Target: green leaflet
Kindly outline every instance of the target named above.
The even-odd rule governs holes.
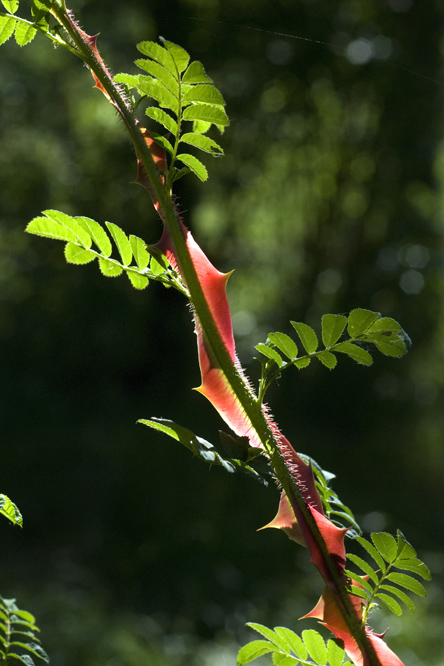
[[[208,77],[202,64],[200,61],[193,61],[189,66],[185,72],[182,78],[183,83],[188,84],[209,83],[213,83],[212,79]]]
[[[168,130],[171,134],[176,135],[178,128],[177,122],[167,113],[161,109],[156,107],[148,107],[146,110],[146,115],[160,124]]]
[[[2,3],[6,10],[12,14],[15,14],[19,6],[19,0],[1,0]]]
[[[101,273],[107,277],[118,277],[125,271],[132,286],[138,290],[145,289],[151,279],[161,282],[166,286],[175,288],[186,295],[187,291],[180,278],[170,266],[166,258],[153,247],[153,256],[148,252],[146,244],[143,240],[135,236],[128,238],[121,228],[110,222],[106,223],[110,236],[100,224],[88,217],[72,217],[58,211],[47,210],[42,217],[34,218],[26,227],[27,232],[37,235],[67,242],[65,249],[65,257],[68,263],[79,265],[90,263],[97,259]],[[113,248],[111,239],[114,241],[121,261],[111,257]],[[97,251],[92,246],[94,241]],[[132,264],[133,256],[136,264]]]
[[[38,635],[39,630],[35,623],[35,618],[31,613],[19,609],[15,602],[15,599],[5,599],[0,596],[0,617],[2,621],[0,623],[0,662],[6,666],[11,666],[19,661],[27,666],[33,666],[35,663],[34,658],[49,664],[49,659],[39,640]]]
[[[299,664],[317,666],[342,666],[345,655],[344,649],[330,639],[326,643],[320,634],[315,629],[303,630],[301,637],[286,627],[276,627],[272,629],[258,623],[248,623],[246,624],[260,634],[264,638],[252,641],[241,648],[238,654],[237,661],[238,666],[242,666],[249,663],[265,654],[272,653],[274,666],[289,666],[293,664]],[[349,662],[343,665],[347,666]]]
[[[214,156],[220,156],[224,154],[223,149],[214,141],[210,138],[201,134],[193,132],[195,133],[186,133],[181,137],[180,142],[186,143],[190,145],[194,146],[200,149],[205,152],[212,154]]]
[[[208,172],[205,166],[195,157],[189,154],[181,154],[183,153],[177,155],[177,159],[182,162],[192,171],[196,174],[201,181],[206,181],[208,177]]]
[[[4,494],[0,494],[0,513],[13,523],[22,527],[23,525],[23,519],[20,511],[16,505]]]
[[[296,331],[305,349],[308,354],[313,354],[317,350],[318,346],[318,339],[316,334],[314,330],[309,326],[303,323],[291,321],[290,323]]]
[[[383,603],[390,611],[399,616],[403,611],[402,603],[411,610],[416,610],[413,602],[404,590],[411,592],[420,596],[425,596],[425,590],[422,584],[410,574],[403,573],[394,569],[408,570],[430,581],[430,573],[426,565],[417,558],[411,556],[417,554],[398,529],[396,538],[387,532],[371,533],[371,542],[361,537],[356,537],[356,541],[366,550],[376,564],[376,570],[365,560],[354,554],[349,554],[348,559],[363,572],[367,579],[362,578],[362,575],[346,570],[346,574],[358,585],[351,585],[350,592],[366,600],[366,607],[363,613],[362,623],[365,624],[369,611],[376,605]]]
[[[232,451],[230,452],[233,457],[226,456],[227,446],[222,439],[222,444],[217,447],[206,440],[197,436],[188,429],[169,420],[157,418],[151,419],[141,419],[137,422],[152,428],[169,436],[182,444],[196,456],[208,464],[221,466],[228,472],[232,473],[238,471],[252,476],[263,484],[268,486],[268,482],[264,475],[268,475],[270,472],[268,466],[256,452],[253,456],[242,454],[240,458]]]
[[[15,40],[19,46],[23,46],[31,42],[37,33],[36,29],[33,25],[29,25],[26,23],[18,20],[15,30]]]
[[[0,45],[6,42],[12,35],[14,31],[16,24],[16,19],[11,17],[4,16],[0,16]]]

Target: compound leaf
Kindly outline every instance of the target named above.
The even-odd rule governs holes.
[[[284,627],[274,627],[275,632],[283,638],[289,646],[291,650],[298,658],[303,660],[307,659],[308,654],[307,649],[304,644],[302,640],[296,633],[289,629]]]
[[[156,100],[159,104],[161,106],[172,110],[175,114],[177,116],[179,112],[179,106],[178,99],[160,82],[148,76],[145,77],[141,76],[138,90]]]
[[[329,666],[341,666],[345,655],[344,649],[339,646],[335,641],[329,639],[327,643],[327,650],[328,660]]]

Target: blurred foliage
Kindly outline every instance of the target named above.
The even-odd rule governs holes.
[[[94,664],[232,664],[238,641],[251,639],[242,626],[246,620],[291,626],[316,602],[319,582],[302,553],[273,530],[254,533],[275,514],[278,493],[204,467],[164,438],[135,425],[136,419],[165,414],[211,438],[221,424],[209,405],[189,389],[199,383],[192,323],[180,295],[153,285],[139,294],[123,281],[106,280],[92,267],[67,267],[56,245],[23,234],[27,222],[48,207],[113,223],[153,243],[162,231],[144,191],[127,183],[135,177],[135,159],[118,119],[93,87],[88,72],[75,59],[37,38],[26,50],[9,42],[0,50],[0,422],[3,436],[1,491],[15,498],[25,517],[25,530],[2,528],[1,594],[16,597],[37,616],[52,665]],[[240,355],[248,371],[255,345],[272,329],[290,333],[287,320],[304,321],[316,328],[324,312],[347,313],[355,307],[372,309],[399,321],[414,343],[405,360],[377,359],[371,369],[344,362],[333,374],[321,367],[282,377],[269,393],[270,407],[295,447],[338,475],[333,486],[366,530],[403,531],[432,570],[433,582],[415,614],[391,619],[388,641],[410,666],[442,665],[442,646],[444,411],[443,205],[444,177],[442,34],[444,5],[441,0],[333,0],[281,0],[271,3],[246,0],[72,1],[90,35],[100,31],[99,48],[114,72],[131,71],[136,42],[162,36],[183,45],[205,68],[223,92],[232,124],[220,140],[227,157],[208,164],[209,183],[178,182],[179,205],[198,240],[221,271],[237,268],[228,285]],[[379,629],[388,626],[374,616]]]

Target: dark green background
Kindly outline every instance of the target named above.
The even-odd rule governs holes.
[[[0,50],[0,412],[1,442],[0,491],[9,495],[25,514],[24,530],[1,525],[1,592],[37,614],[53,666],[209,664],[223,666],[234,663],[236,644],[246,640],[245,621],[295,624],[315,603],[322,584],[306,562],[306,553],[272,530],[256,533],[276,512],[278,492],[204,466],[171,441],[134,424],[138,418],[161,416],[173,419],[212,440],[222,423],[205,399],[191,389],[199,380],[192,320],[182,298],[153,283],[146,292],[136,292],[125,277],[105,280],[95,266],[66,266],[60,244],[24,235],[25,224],[47,207],[114,223],[152,243],[162,233],[147,194],[135,185],[135,157],[118,118],[93,85],[89,74],[75,58],[39,38],[24,50],[10,41]],[[259,373],[253,347],[272,330],[291,332],[289,318],[319,327],[321,314],[365,307],[398,319],[412,338],[412,349],[402,361],[378,357],[369,369],[343,358],[334,373],[318,366],[285,375],[269,394],[271,410],[295,447],[338,475],[334,487],[367,530],[402,530],[432,569],[435,578],[416,614],[372,620],[376,628],[392,627],[387,638],[409,666],[442,665],[443,475],[444,470],[443,145],[442,1],[434,0],[304,0],[184,0],[156,2],[99,0],[71,3],[87,33],[100,33],[98,46],[113,72],[135,72],[136,42],[161,36],[180,44],[202,62],[226,98],[231,125],[221,139],[226,158],[206,161],[211,178],[204,186],[191,176],[177,184],[178,203],[192,232],[220,270],[237,269],[228,283],[240,357],[254,383]],[[317,626],[306,620],[297,630]]]

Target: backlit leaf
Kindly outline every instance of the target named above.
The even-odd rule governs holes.
[[[364,560],[358,556],[353,553],[348,554],[348,559],[364,571],[364,573],[370,577],[373,582],[377,585],[379,581],[377,574],[373,570],[371,566]]]
[[[155,143],[163,148],[171,155],[175,152],[174,151],[173,147],[170,142],[166,137],[154,132],[151,132],[151,137]]]
[[[213,123],[204,121],[197,120],[193,122],[193,133],[205,134],[211,127]]]
[[[90,263],[92,261],[96,258],[95,254],[89,250],[83,248],[78,245],[72,243],[68,243],[65,247],[65,257],[67,262],[69,263],[81,265]]]
[[[343,315],[327,314],[322,317],[322,338],[324,346],[327,348],[331,346],[337,342],[341,336],[347,324],[347,318]]]
[[[384,593],[376,593],[376,598],[382,601],[394,614],[398,616],[402,615],[402,609],[398,602],[388,595]]]
[[[101,225],[91,218],[83,217],[76,217],[75,220],[79,225],[85,229],[100,251],[105,257],[110,257],[112,252],[112,246],[109,238],[106,232]]]
[[[15,14],[19,6],[19,0],[1,0],[3,5],[7,11],[11,13],[11,14]]]
[[[23,519],[21,513],[16,505],[4,494],[0,494],[0,513],[13,523],[19,525],[21,528],[23,524]]]
[[[23,46],[31,42],[35,36],[37,32],[36,28],[32,25],[19,21],[18,20],[15,30],[15,37],[16,41],[19,46]]]
[[[219,156],[224,154],[223,149],[214,141],[208,137],[201,134],[195,133],[186,133],[181,136],[180,142],[187,143],[215,156]]]
[[[273,360],[277,363],[278,367],[281,367],[283,363],[283,360],[279,353],[274,349],[263,343],[259,343],[256,345],[256,349],[269,359]]]
[[[184,73],[182,78],[183,82],[188,84],[197,83],[212,83],[212,78],[208,77],[203,66],[201,62],[197,61],[193,61],[188,67]]]
[[[388,580],[417,594],[420,596],[425,596],[426,594],[425,590],[422,584],[418,581],[409,575],[396,572],[392,572],[387,575],[387,580]]]
[[[198,102],[203,102],[209,104],[214,104],[224,106],[225,104],[224,98],[215,86],[207,84],[199,84],[191,87],[183,93],[182,99],[183,103]]]
[[[144,77],[140,77],[139,90],[157,101],[161,106],[172,110],[177,117],[179,110],[179,106],[177,98],[162,84],[156,80],[155,80],[150,77]]]
[[[137,45],[138,50],[143,54],[153,59],[167,68],[173,76],[177,76],[177,70],[171,53],[164,47],[152,41],[145,41]]]
[[[396,357],[400,357],[404,355],[407,351],[406,345],[403,339],[398,337],[396,334],[392,334],[391,336],[384,339],[375,340],[374,343],[378,350],[383,354],[387,356]]]
[[[213,106],[206,104],[192,104],[184,109],[182,116],[184,120],[198,120],[212,123],[218,125],[225,126],[229,126],[229,120],[224,110],[218,106]]]
[[[53,210],[46,210],[42,213],[49,218],[63,226],[74,234],[78,242],[84,247],[88,249],[91,248],[92,240],[91,242],[91,237],[87,231],[72,217],[59,211]]]
[[[126,85],[130,88],[138,88],[140,80],[140,75],[133,75],[122,73],[120,73],[114,76],[114,81],[117,83],[122,83]]]
[[[400,600],[404,602],[410,610],[415,611],[415,606],[411,599],[401,590],[390,585],[382,584],[380,588],[392,594],[397,596]]]
[[[167,69],[162,65],[155,61],[147,59],[139,59],[135,61],[136,66],[143,70],[159,81],[178,99],[179,94],[179,83],[176,77]]]
[[[416,558],[409,559],[398,559],[396,562],[396,567],[400,569],[405,570],[411,571],[419,575],[423,578],[427,580],[431,580],[431,575],[429,570],[427,566],[420,560]]]
[[[16,23],[16,19],[5,16],[0,16],[0,45],[6,42],[11,36],[14,32],[15,27]]]
[[[328,351],[323,351],[318,354],[317,355],[318,360],[326,367],[330,369],[334,369],[335,368],[337,364],[337,360],[336,356],[332,353]]]
[[[177,159],[184,163],[187,167],[197,175],[200,180],[204,182],[208,179],[208,172],[205,166],[195,157],[191,155],[182,153],[177,155]]]
[[[268,338],[273,344],[291,360],[297,357],[298,353],[298,349],[296,343],[289,336],[284,333],[280,332],[272,332],[274,333],[269,333]]]
[[[371,533],[371,538],[373,543],[385,560],[390,563],[394,562],[397,556],[397,543],[395,538],[391,534],[384,532],[380,532],[376,533]]]
[[[301,638],[296,633],[289,629],[284,627],[275,627],[274,629],[276,633],[286,640],[292,651],[299,659],[306,660],[308,656],[307,648],[305,646]]]
[[[383,559],[376,548],[369,541],[362,537],[358,536],[356,540],[371,556],[375,561],[383,573],[385,572],[387,567]]]
[[[239,652],[237,658],[237,664],[240,666],[247,664],[252,661],[263,655],[274,651],[275,647],[270,643],[266,641],[256,640],[258,641],[253,641],[242,647]]]
[[[341,666],[344,658],[345,653],[343,648],[338,645],[335,641],[329,639],[327,643],[327,648],[328,660],[329,666]]]
[[[307,649],[309,654],[315,662],[321,666],[326,666],[328,657],[327,650],[324,641],[321,635],[316,630],[304,630],[302,633],[302,637],[304,644]]]
[[[311,360],[310,358],[306,357],[304,358],[302,358],[295,361],[294,362],[295,367],[299,368],[300,369],[307,367],[310,364]]]
[[[133,287],[139,290],[143,290],[147,287],[149,282],[147,277],[139,274],[132,271],[125,271]]]
[[[26,226],[26,232],[45,237],[66,241],[77,242],[77,238],[74,233],[62,225],[46,217],[36,217]]]
[[[161,36],[160,39],[169,52],[173,58],[178,71],[181,73],[187,68],[190,58],[189,54],[183,48],[176,44],[172,42],[166,40]]]
[[[369,366],[373,363],[373,359],[369,353],[361,347],[349,342],[342,342],[335,346],[335,352],[340,352],[346,354],[358,363]]]
[[[355,338],[366,332],[369,328],[380,316],[380,314],[366,309],[355,309],[350,312],[348,319],[348,332],[351,337]]]
[[[99,260],[99,266],[101,271],[104,276],[109,277],[116,277],[120,275],[124,270],[117,264],[111,260],[100,257]]]
[[[317,336],[315,332],[311,327],[304,323],[291,321],[291,324],[296,331],[307,353],[310,354],[314,353],[317,349],[318,345],[318,340]]]
[[[138,267],[142,270],[146,269],[148,265],[150,257],[149,253],[146,249],[146,243],[141,239],[131,234],[129,238],[130,241],[132,252]]]
[[[255,623],[247,623],[247,625],[262,635],[274,644],[283,652],[289,654],[291,649],[285,637],[277,633],[273,630],[261,624]]]
[[[118,249],[120,255],[122,260],[123,265],[128,266],[130,265],[132,258],[132,252],[131,245],[125,233],[116,225],[109,222],[105,222],[108,229],[113,237]]]
[[[165,127],[174,136],[176,135],[178,127],[176,121],[167,113],[163,110],[157,107],[148,107],[145,112],[147,116],[154,120]]]
[[[273,652],[272,659],[274,666],[295,666],[301,662],[291,655],[284,654],[280,652]]]

